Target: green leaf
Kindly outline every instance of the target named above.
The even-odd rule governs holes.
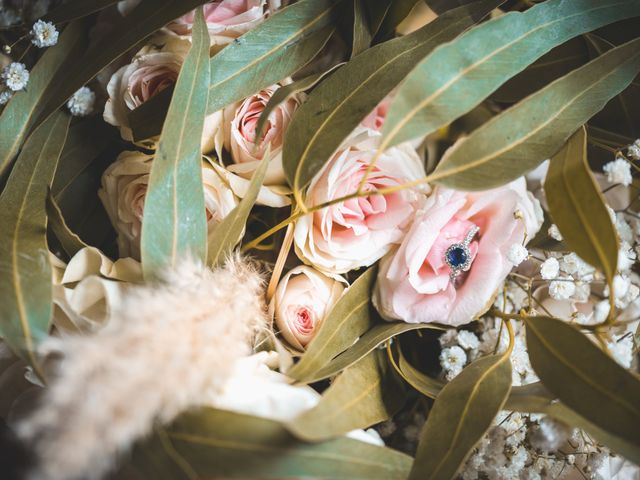
[[[10,175],[5,189],[0,197],[0,224],[2,228],[0,236],[0,257],[3,263],[2,275],[0,275],[0,335],[8,346],[37,368],[34,350],[40,340],[47,336],[52,312],[52,301],[51,268],[46,240],[46,226],[45,201],[66,136],[70,117],[58,112],[30,135],[24,146]]]
[[[640,70],[640,38],[612,50],[556,81],[493,118],[447,151],[430,180],[461,190],[485,190],[508,182],[524,174],[558,151],[572,133],[603,107],[609,100],[625,88]]]
[[[169,429],[160,431],[153,439],[137,449],[133,461],[140,479],[175,480],[202,478],[323,478],[402,480],[407,477],[411,464],[411,457],[387,448],[375,446],[352,439],[341,438],[317,444],[305,443],[295,439],[283,426],[274,421],[226,411],[211,409],[203,409],[180,416]]]
[[[433,406],[422,431],[414,464],[409,479],[447,479],[454,478],[455,474],[475,445],[483,436],[492,424],[493,420],[504,405],[511,387],[511,362],[508,354],[487,356],[472,363],[442,389]]]
[[[334,9],[342,0],[303,0],[281,10],[259,25],[227,46],[211,59],[211,74],[207,113],[213,113],[236,101],[240,100],[291,75],[311,60],[321,49],[334,31],[333,20]],[[162,124],[167,101],[171,93],[168,89],[142,105],[129,114],[135,140],[152,137],[158,133]]]
[[[67,101],[70,96],[94,77],[105,67],[109,65],[128,50],[137,44],[172,20],[186,13],[205,2],[204,0],[144,0],[124,18],[119,20],[117,24],[109,33],[102,37],[79,58],[74,58],[73,65],[65,69],[60,69],[51,76],[51,69],[47,72],[52,84],[47,89],[37,123],[41,122]]]
[[[264,180],[270,159],[270,151],[267,150],[263,159],[254,173],[246,193],[239,203],[221,222],[208,237],[207,264],[213,267],[222,264],[240,241],[242,237],[250,213],[255,203]]]
[[[587,135],[584,127],[578,130],[558,153],[552,157],[544,186],[550,214],[558,227],[568,248],[578,254],[581,258],[602,271],[610,285],[617,270],[618,254],[618,241],[616,232],[606,207],[604,198],[597,183],[590,170],[587,158]]]
[[[446,330],[446,328],[432,324],[412,324],[401,322],[385,322],[375,326],[365,333],[355,344],[322,367],[304,377],[303,382],[310,383],[331,377],[342,371],[357,362],[379,346],[391,338],[406,332],[416,330],[425,329]]]
[[[568,2],[561,0],[548,0],[522,12],[510,12],[478,26],[454,41],[439,48],[417,66],[401,86],[390,107],[383,129],[383,144],[385,148],[413,138],[417,138],[433,132],[473,109],[505,82],[551,49],[578,35],[622,19],[640,15],[640,0],[575,0]]]
[[[526,320],[527,334],[527,345],[532,366],[546,387],[564,403],[578,414],[584,417],[598,427],[635,445],[640,446],[638,431],[640,424],[640,380],[630,372],[619,365],[573,326],[563,321],[546,317],[531,317]]]
[[[339,147],[342,142],[358,125],[403,79],[418,61],[440,44],[454,38],[481,18],[501,2],[496,0],[484,0],[473,5],[447,13],[412,34],[386,42],[369,49],[351,60],[319,85],[297,111],[288,128],[283,147],[283,167],[289,183],[296,192],[305,187]]]
[[[67,61],[78,59],[73,57],[78,54],[78,48],[82,46],[84,29],[81,23],[75,22],[66,27],[60,36],[57,45],[48,48],[30,72],[28,87],[25,91],[15,93],[0,115],[0,177],[4,176],[23,143],[29,131],[34,124],[34,118],[39,110],[42,101],[46,99],[45,92],[52,76],[59,72],[67,70]]]
[[[384,352],[378,350],[372,352],[339,375],[324,393],[319,404],[313,408],[304,412],[288,423],[287,428],[299,438],[308,441],[321,441],[343,435],[355,429],[365,428],[388,419],[397,412],[404,402],[404,387],[396,376],[386,360]]]
[[[66,22],[86,16],[104,9],[114,4],[118,3],[119,0],[67,0],[67,1],[53,9],[44,16],[42,20],[58,24]]]
[[[419,0],[393,0],[387,10],[381,25],[376,36],[379,38],[384,38],[393,34],[396,28],[411,12]]]
[[[395,349],[398,353],[398,359],[397,364],[392,350],[389,350],[389,358],[392,364],[405,381],[411,385],[417,391],[429,398],[435,399],[447,383],[441,380],[434,379],[421,372],[410,364],[406,359],[403,354],[399,344],[395,343]]]
[[[308,76],[292,82],[277,89],[266,104],[259,118],[256,128],[256,142],[258,142],[262,137],[264,127],[272,111],[294,94],[302,92],[312,88],[326,76],[330,74],[338,65],[326,71]]]
[[[80,250],[89,246],[82,241],[78,235],[71,231],[66,222],[60,209],[52,195],[48,194],[46,201],[46,210],[48,221],[48,226],[60,243],[60,245],[68,256],[71,258]]]
[[[196,12],[192,38],[192,45],[181,69],[151,169],[148,188],[145,199],[141,241],[141,257],[145,277],[149,278],[166,266],[175,267],[178,261],[188,256],[204,262],[207,254],[207,228],[202,176],[201,140],[208,96],[209,60],[210,40],[202,9],[198,8]]]
[[[363,274],[346,290],[321,324],[313,339],[308,344],[305,352],[294,366],[288,370],[287,375],[299,381],[305,381],[311,377],[337,355],[352,345],[364,333],[372,327],[377,317],[370,303],[371,293],[378,269],[371,267]]]

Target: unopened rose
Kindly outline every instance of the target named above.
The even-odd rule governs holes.
[[[153,156],[134,151],[126,151],[121,153],[115,162],[104,172],[99,196],[118,234],[118,244],[121,257],[131,257],[139,259],[140,255],[140,238],[145,200]],[[212,167],[208,163],[203,162],[202,174],[208,230],[211,232],[238,203],[237,198],[229,187]]]
[[[275,108],[270,114],[265,124],[260,141],[256,143],[256,129],[261,115],[268,102],[280,85],[273,85],[262,90],[256,94],[249,97],[236,107],[225,109],[224,116],[224,136],[225,146],[230,153],[234,164],[228,166],[228,170],[249,180],[268,150],[270,154],[270,164],[264,181],[264,185],[285,185],[286,181],[282,165],[282,147],[285,133],[291,120],[293,114],[301,102],[300,96],[294,95]]]
[[[105,121],[119,128],[123,140],[133,141],[133,135],[129,120],[129,114],[138,107],[166,89],[174,86],[189,48],[189,42],[173,37],[158,36],[153,39],[152,43],[144,48],[126,65],[117,70],[111,77],[107,86],[108,97],[103,116]],[[209,152],[215,147],[221,148],[222,142],[222,112],[215,112],[205,118],[202,139],[202,152]]]
[[[210,35],[212,49],[217,50],[257,26],[266,16],[280,7],[282,2],[278,0],[215,0],[203,5],[204,18]],[[191,35],[195,16],[195,9],[168,24],[166,27],[178,35],[187,37]]]
[[[303,261],[323,271],[334,273],[341,273],[373,264],[389,251],[393,245],[400,242],[413,216],[418,201],[423,195],[420,190],[406,188],[383,195],[368,195],[343,201],[300,218],[296,223],[294,237],[296,252]],[[365,141],[345,147],[337,152],[323,169],[312,181],[307,191],[305,201],[308,206],[319,205],[356,192],[376,150],[375,142]],[[363,188],[364,193],[402,184],[406,182],[423,178],[425,174],[421,159],[410,145],[404,144],[386,151],[379,157]]]
[[[382,260],[374,293],[374,303],[383,317],[392,320],[401,320],[411,323],[436,323],[459,325],[470,322],[486,311],[513,265],[506,257],[512,244],[533,238],[541,226],[542,214],[539,204],[526,189],[525,181],[521,178],[504,187],[482,192],[460,192],[438,186],[417,214],[414,223],[399,247]],[[451,269],[445,261],[445,252],[450,245],[461,242],[475,224],[480,230],[469,245],[471,264],[469,271],[461,273],[454,281],[450,277]]]
[[[343,283],[325,275],[308,266],[299,266],[288,272],[281,280],[277,288],[274,299],[275,303],[275,319],[279,330],[290,345],[299,350],[304,350],[331,309],[340,297],[345,287]]]

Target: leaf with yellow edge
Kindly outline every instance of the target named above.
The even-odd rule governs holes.
[[[149,277],[168,267],[175,268],[177,262],[188,256],[203,262],[206,258],[207,244],[207,228],[202,176],[201,140],[204,123],[208,93],[210,40],[202,9],[197,8],[192,37],[192,45],[181,69],[176,84],[175,89],[152,164],[147,192],[145,197],[141,239],[141,258],[145,277]]]
[[[587,159],[587,131],[582,127],[569,139],[562,149],[552,157],[546,178],[544,188],[549,207],[549,212],[559,229],[568,248],[578,254],[581,258],[600,270],[605,274],[607,281],[611,283],[616,272],[618,260],[618,241],[616,232],[606,207],[604,198],[596,181],[591,172]]]
[[[345,370],[334,380],[329,388],[324,392],[319,404],[313,408],[304,412],[287,424],[287,428],[299,438],[308,441],[320,441],[340,436],[358,428],[367,428],[388,419],[397,412],[404,402],[404,387],[386,360],[386,356],[382,350],[375,350],[356,363]]]
[[[447,151],[429,180],[461,190],[484,190],[507,183],[519,177],[556,153],[573,133],[626,87],[640,71],[640,39],[636,39],[609,51],[594,60],[562,77],[493,118],[460,141]]]
[[[9,347],[37,368],[34,352],[36,346],[48,333],[52,312],[52,273],[46,239],[47,217],[45,207],[46,199],[65,140],[69,124],[69,116],[59,112],[52,116],[29,136],[18,158],[0,198],[0,258],[2,262],[2,273],[0,277],[0,336]]]
[[[431,410],[422,431],[414,464],[408,480],[436,480],[453,478],[473,448],[491,426],[495,417],[505,404],[511,388],[511,363],[509,354],[484,357],[472,363],[442,389]]]
[[[578,414],[601,429],[640,447],[640,438],[638,434],[640,426],[640,379],[617,363],[584,335],[575,327],[561,320],[545,317],[529,317],[526,321],[527,346],[532,366],[546,387],[564,403]]]

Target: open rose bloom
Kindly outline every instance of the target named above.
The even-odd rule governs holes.
[[[371,265],[387,253],[395,244],[400,242],[413,217],[416,208],[424,193],[418,189],[402,189],[384,195],[376,194],[349,199],[303,217],[296,222],[294,240],[297,254],[303,261],[329,273],[341,273]],[[376,144],[369,139],[349,146],[337,152],[320,173],[312,181],[307,191],[305,203],[309,206],[319,205],[356,192],[376,151]],[[405,144],[384,151],[363,186],[364,193],[398,185],[424,177],[425,173],[421,160],[411,146]]]
[[[524,178],[503,187],[483,192],[460,192],[438,186],[418,211],[412,226],[399,247],[382,260],[374,295],[374,303],[384,318],[414,323],[437,323],[455,326],[471,322],[490,307],[504,280],[514,266],[506,259],[510,246],[532,238],[538,231],[542,222],[542,212],[538,202],[526,189]],[[474,224],[480,230],[468,246],[471,259],[470,269],[454,279],[450,277],[451,269],[445,261],[446,250],[453,244],[462,243]]]

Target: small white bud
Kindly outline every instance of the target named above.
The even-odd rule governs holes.
[[[557,241],[562,241],[563,238],[557,226],[558,225],[553,224],[549,227],[548,232],[549,236],[553,239]]]
[[[549,286],[549,293],[551,297],[557,300],[566,300],[570,298],[575,292],[576,288],[574,282],[568,279],[566,280],[560,280],[552,281]]]
[[[22,90],[27,86],[29,79],[29,72],[24,64],[18,62],[14,62],[4,67],[0,76],[7,87],[13,91],[18,91]]]
[[[617,158],[617,159],[604,165],[603,172],[607,174],[607,179],[609,183],[620,184],[627,186],[631,184],[633,180],[630,163],[622,158]]]
[[[95,94],[92,90],[85,86],[78,89],[67,102],[67,107],[73,116],[84,116],[88,115],[92,112],[95,99]]]
[[[528,250],[522,245],[518,243],[514,243],[510,248],[507,255],[507,259],[516,266],[520,265],[528,256],[529,254]]]

